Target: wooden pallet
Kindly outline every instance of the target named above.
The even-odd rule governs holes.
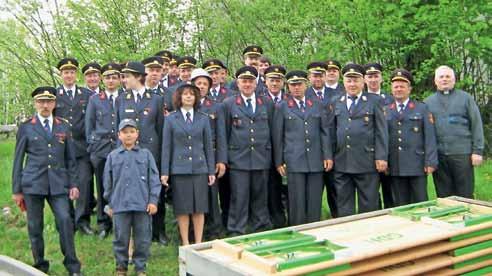
[[[286,230],[276,230],[263,234],[260,242],[243,239],[257,234],[230,239],[220,240],[180,249],[181,268],[186,267],[186,273],[205,275],[300,275],[393,275],[414,275],[438,272],[448,276],[471,272],[475,273],[479,269],[486,269],[492,259],[476,259],[492,253],[492,204],[458,198],[436,200],[436,207],[420,209],[411,207],[409,213],[417,210],[418,216],[408,216],[400,209],[398,214],[389,210],[286,228],[290,231],[294,231],[292,240],[277,242],[268,239],[268,234]],[[336,245],[321,249],[303,249],[302,245],[320,245]],[[302,237],[314,237],[303,241]],[[300,244],[294,240],[299,239]]]

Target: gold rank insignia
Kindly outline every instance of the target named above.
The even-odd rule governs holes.
[[[147,99],[150,99],[151,97],[150,93],[146,92],[145,94]]]
[[[367,97],[366,96],[362,96],[362,100],[365,101],[367,101]]]
[[[398,76],[402,76],[402,72],[398,71],[397,74]]]
[[[69,59],[67,63],[68,65],[72,65],[72,63]]]
[[[77,94],[79,94],[79,95],[83,93],[78,89],[77,90]]]
[[[131,95],[129,92],[126,96],[126,99],[131,99]]]
[[[112,70],[112,66],[110,64],[108,67],[109,70]]]
[[[419,128],[418,127],[414,127],[413,130],[414,132],[418,132],[419,130]]]
[[[369,121],[369,117],[367,116],[364,117],[364,122],[368,123]]]
[[[255,51],[255,52],[259,50],[255,47],[254,49],[253,47],[253,51]]]
[[[356,71],[352,68],[350,68],[350,72],[354,72]]]
[[[215,64],[213,60],[212,62],[211,60],[210,65],[214,65]]]

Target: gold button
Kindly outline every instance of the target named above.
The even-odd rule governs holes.
[[[192,157],[189,157],[189,160],[192,160]]]
[[[192,146],[187,147],[190,149],[188,150],[192,150]]]
[[[398,120],[398,125],[401,126],[401,122],[399,121]]]
[[[137,123],[139,120],[139,118],[136,118]]]
[[[347,144],[346,148],[350,148],[352,146],[348,145]]]
[[[250,123],[253,124],[255,122],[252,120],[250,120]]]
[[[402,149],[402,147],[398,147],[398,150],[401,151]]]
[[[112,114],[112,117],[115,117],[115,114]]]
[[[253,150],[254,150],[254,146],[251,146],[250,149]]]
[[[351,122],[351,118],[348,118],[348,121]]]
[[[51,147],[51,144],[48,144],[48,147]]]
[[[72,127],[73,126],[72,123],[70,123],[68,124]]]
[[[309,133],[308,130],[305,130],[305,133],[308,134]]]
[[[191,139],[193,137],[189,136],[188,135],[188,139]]]
[[[48,155],[49,158],[52,158],[52,155]]]
[[[72,112],[74,110],[71,109],[68,111]]]
[[[71,120],[74,118],[71,116],[68,118]]]
[[[250,129],[250,132],[253,133],[254,131],[254,129]]]
[[[253,138],[251,138],[250,141],[253,142],[256,140]]]
[[[309,143],[311,141],[308,139],[306,139],[306,142]]]
[[[397,141],[402,142],[402,139],[400,138],[397,139],[399,140]]]
[[[398,130],[398,134],[401,134],[403,132],[400,130]]]
[[[48,165],[48,169],[52,168],[51,167],[51,165]]]

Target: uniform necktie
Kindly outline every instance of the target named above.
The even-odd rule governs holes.
[[[73,94],[73,92],[70,88],[67,92],[68,95],[71,101],[72,100],[74,99]]]
[[[274,102],[276,105],[279,101],[279,97],[277,96],[275,96],[274,101]]]
[[[114,102],[113,95],[110,95],[109,99],[111,107],[112,108],[114,108]]]
[[[45,119],[44,122],[44,128],[48,135],[49,136],[51,136],[51,129],[49,124],[49,120],[47,119]]]
[[[219,93],[218,90],[214,90],[214,98],[217,98]]]
[[[190,111],[189,113],[188,111],[186,114],[186,123],[188,124],[192,124],[191,115]]]
[[[356,96],[348,96],[349,100],[350,98],[351,100],[352,101],[350,106],[349,109],[349,113],[352,113],[354,108],[356,104],[356,101],[358,97]]]
[[[253,115],[254,113],[252,103],[252,99],[247,99],[247,102],[246,107],[249,113],[249,114]]]
[[[405,106],[402,102],[400,105],[399,103],[399,113],[402,114]]]
[[[299,105],[301,112],[305,112],[305,108],[304,101],[300,100],[302,101],[299,101]]]
[[[141,103],[140,102],[142,99],[142,97],[140,93],[137,93],[137,103]]]
[[[320,91],[319,92],[318,90],[317,95],[320,100],[323,100],[323,93]]]

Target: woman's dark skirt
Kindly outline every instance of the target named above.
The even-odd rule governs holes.
[[[172,188],[172,194],[173,206],[175,215],[183,215],[197,213],[208,213],[208,175],[204,174],[196,174],[194,175],[171,175],[170,184]]]

